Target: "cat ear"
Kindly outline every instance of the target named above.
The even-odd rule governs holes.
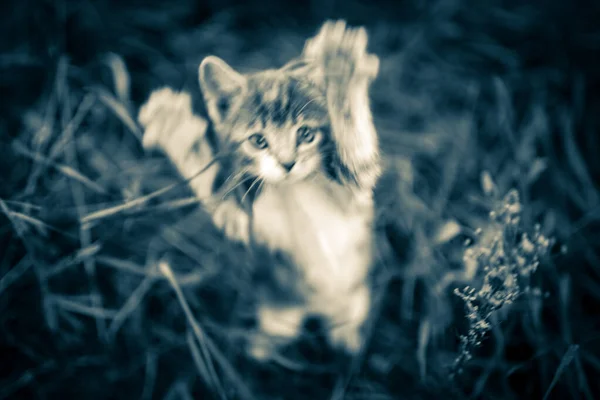
[[[215,124],[221,122],[225,119],[235,97],[242,93],[246,86],[246,80],[244,76],[237,72],[221,59],[215,56],[207,56],[201,63],[199,67],[199,81],[209,115]]]

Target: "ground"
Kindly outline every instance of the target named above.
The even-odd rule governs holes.
[[[275,2],[161,2],[63,1],[4,2],[0,84],[5,117],[0,122],[0,355],[0,398],[255,398],[259,399],[298,398],[596,398],[600,391],[596,376],[600,371],[600,197],[599,190],[600,50],[599,8],[592,2],[538,2],[453,0],[433,2]],[[280,362],[259,366],[239,352],[251,306],[250,270],[256,257],[221,238],[165,158],[141,150],[139,128],[132,116],[153,89],[166,85],[198,94],[196,70],[201,58],[213,53],[244,72],[282,64],[299,53],[304,42],[328,18],[346,18],[351,25],[365,25],[370,35],[370,51],[381,57],[380,74],[372,89],[372,105],[388,170],[377,187],[379,247],[378,307],[374,310],[367,350],[359,357],[344,363],[309,342],[303,354],[290,352]],[[159,262],[166,256],[172,269]]]

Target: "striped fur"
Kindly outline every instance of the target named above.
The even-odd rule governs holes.
[[[212,125],[192,113],[190,95],[165,89],[154,92],[140,111],[139,120],[145,129],[144,144],[145,149],[160,149],[169,157],[184,178],[193,178],[189,184],[213,218],[214,223],[231,239],[251,245],[254,241],[291,262],[294,274],[271,280],[277,282],[279,295],[265,286],[259,290],[258,327],[256,338],[250,345],[250,352],[257,358],[268,357],[276,343],[285,344],[298,336],[304,319],[313,315],[323,316],[329,325],[329,338],[333,344],[355,353],[361,346],[363,326],[369,312],[371,295],[367,281],[372,259],[373,187],[379,173],[377,139],[368,103],[368,85],[373,78],[373,56],[363,57],[366,44],[360,35],[335,32],[327,24],[317,37],[308,42],[303,59],[295,60],[278,70],[268,70],[249,75],[241,75],[215,56],[207,57],[199,67],[200,84]],[[254,133],[261,133],[269,145],[262,150],[251,144]],[[298,133],[308,126],[315,135],[311,142],[303,141]],[[283,266],[272,269],[274,276],[286,270]],[[295,163],[288,172],[283,166]],[[351,68],[338,68],[339,62]],[[340,78],[334,74],[345,70]],[[336,40],[324,40],[327,35]]]

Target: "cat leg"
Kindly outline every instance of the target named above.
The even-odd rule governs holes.
[[[328,333],[330,343],[335,347],[341,348],[351,354],[355,354],[359,352],[364,344],[364,326],[369,314],[371,303],[371,292],[369,287],[365,283],[349,294],[345,303],[345,308],[328,317],[332,321],[338,321],[330,326]]]
[[[211,216],[215,225],[231,239],[248,244],[249,232],[249,216],[238,204],[236,200],[232,198],[221,199],[213,192],[214,182],[221,165],[215,160],[216,156],[206,137],[208,126],[207,121],[193,114],[191,96],[184,92],[176,92],[169,88],[164,88],[153,92],[148,100],[140,109],[138,120],[144,129],[143,146],[145,150],[159,150],[165,153],[183,178],[188,180],[189,186]]]
[[[279,347],[290,343],[296,339],[301,331],[302,325],[306,315],[306,308],[302,306],[284,306],[262,305],[258,307],[257,313],[258,327],[257,325],[258,334],[251,339],[249,351],[250,355],[258,360],[268,360],[273,352]]]

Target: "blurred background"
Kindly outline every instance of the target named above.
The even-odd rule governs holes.
[[[592,399],[600,396],[600,263],[600,196],[597,178],[600,174],[600,3],[596,1],[518,0],[309,1],[157,0],[10,0],[0,4],[0,147],[0,398],[173,399],[204,398],[416,398],[521,398]],[[297,54],[325,20],[334,18],[368,28],[370,51],[381,58],[380,76],[372,87],[372,106],[388,169],[377,191],[382,252],[387,263],[367,353],[346,372],[331,366],[323,353],[295,365],[254,365],[236,350],[245,330],[241,315],[252,294],[243,252],[216,233],[184,185],[122,210],[110,209],[181,181],[163,156],[142,152],[135,115],[152,90],[165,86],[192,92],[198,101],[197,65],[208,54],[218,55],[243,73],[282,65]],[[554,239],[529,282],[518,287],[519,298],[486,319],[485,340],[471,352],[458,377],[450,378],[452,367],[463,352],[460,337],[469,331],[469,313],[455,289],[482,287],[490,268],[468,272],[464,258],[466,240],[483,253],[494,248],[485,237],[511,228],[489,219],[489,211],[510,203],[504,196],[513,188],[519,192],[519,230]],[[206,337],[196,338],[171,284],[148,267],[163,252],[174,258],[182,293]]]

